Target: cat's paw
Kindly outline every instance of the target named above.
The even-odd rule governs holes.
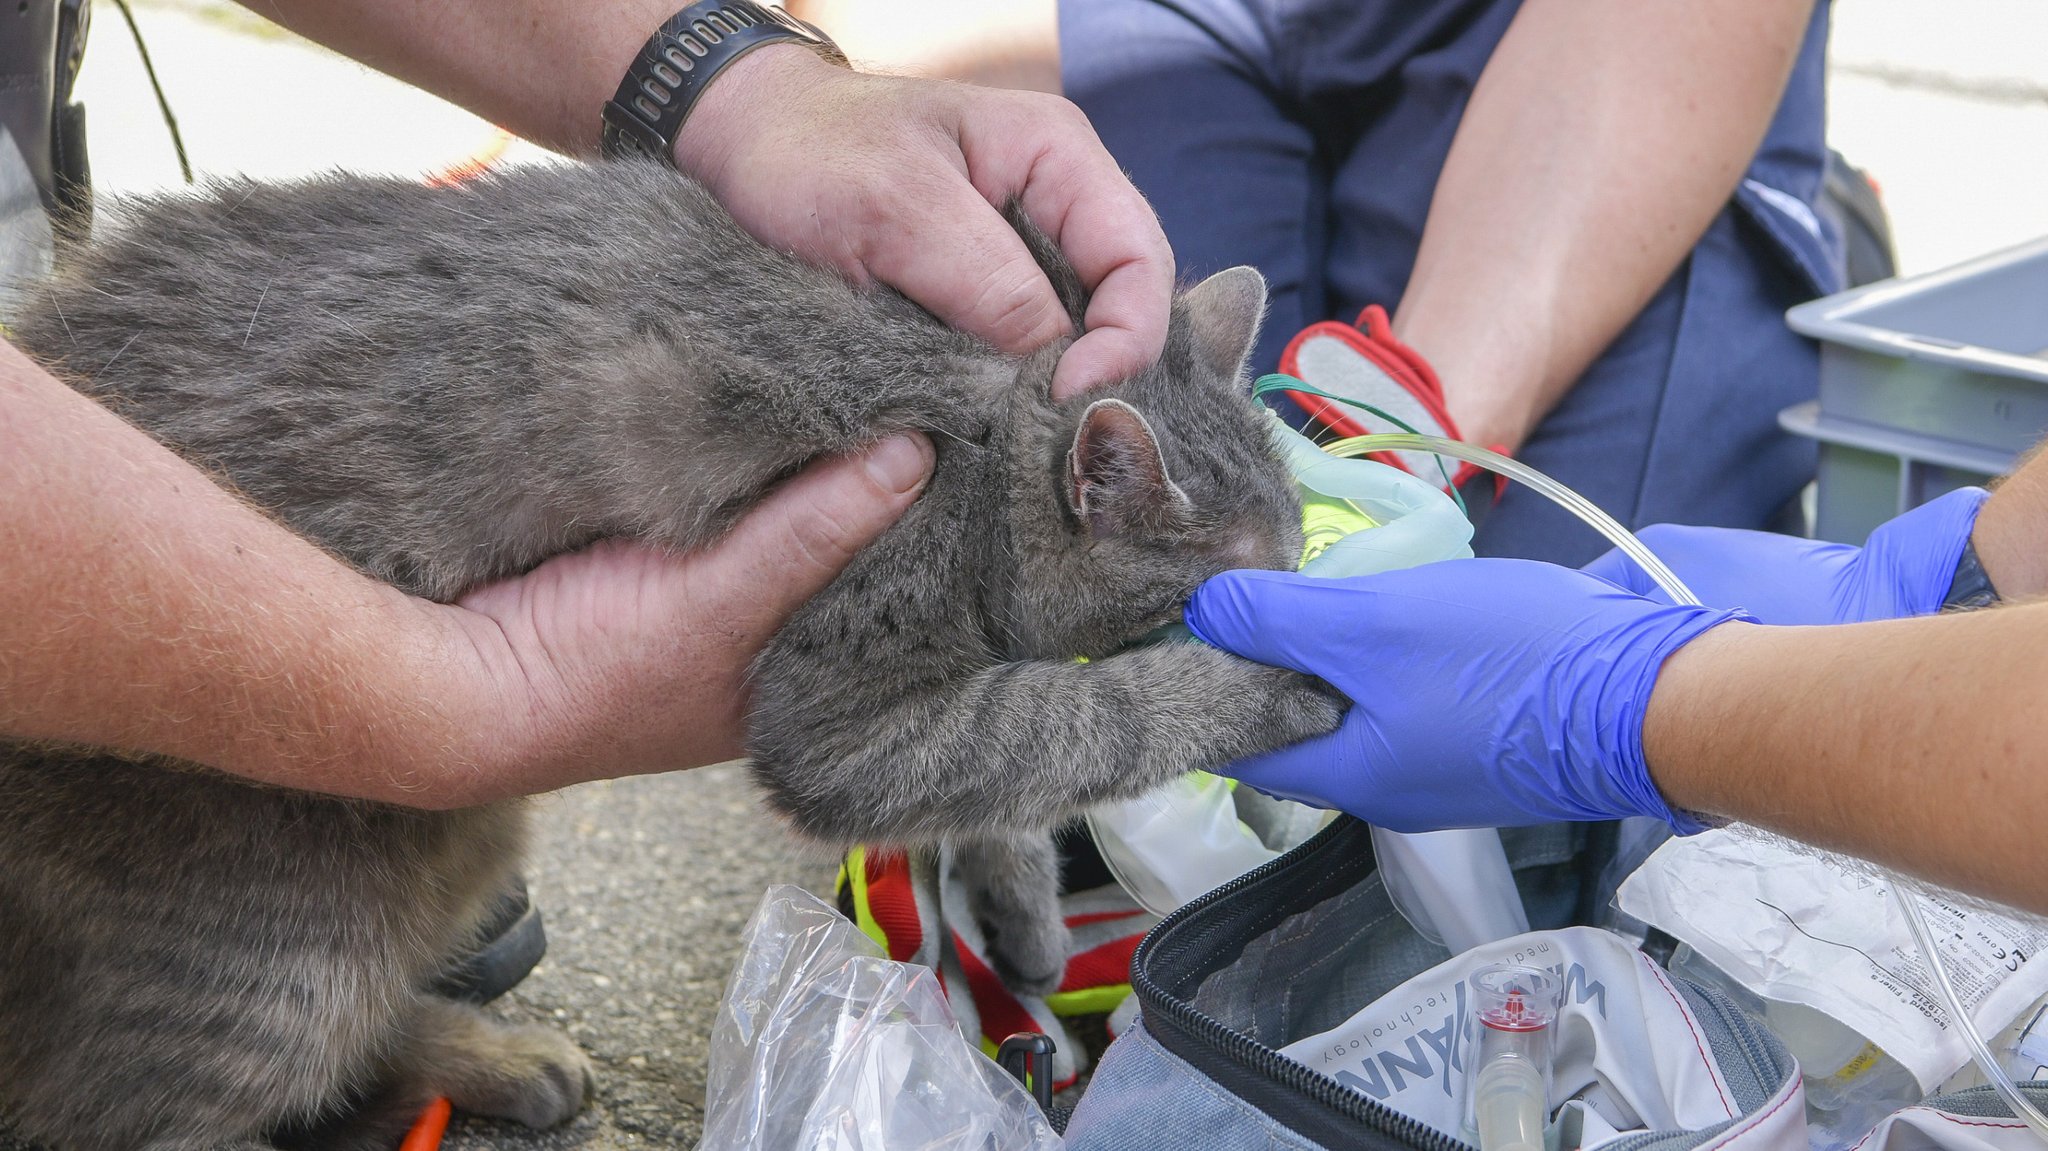
[[[1271,701],[1264,733],[1270,750],[1329,733],[1337,729],[1350,705],[1349,701],[1318,679],[1289,670],[1269,667]]]
[[[456,1108],[480,1116],[510,1120],[538,1130],[557,1126],[576,1115],[595,1086],[594,1070],[588,1056],[565,1035],[544,1025],[500,1025],[478,1033],[435,1076]]]
[[[1026,916],[1012,918],[1005,923],[983,923],[991,961],[1004,985],[1018,995],[1044,997],[1057,991],[1064,977],[1067,958],[1071,949],[1071,933],[1060,917]]]
[[[595,1086],[594,1068],[587,1055],[562,1033],[546,1027],[535,1026],[515,1029],[516,1040],[508,1044],[502,1069],[507,1072],[508,1104],[498,1115],[536,1129],[551,1128],[574,1118]],[[455,1105],[474,1112],[478,1110],[454,1098]]]

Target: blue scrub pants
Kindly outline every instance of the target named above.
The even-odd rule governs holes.
[[[1325,319],[1353,320],[1366,303],[1397,304],[1410,274],[1435,183],[1474,84],[1517,8],[1511,0],[1061,0],[1059,20],[1065,88],[1158,211],[1187,282],[1240,263],[1257,266],[1272,285],[1271,308],[1252,365],[1270,372],[1286,342],[1305,325]],[[1575,488],[1631,526],[1668,521],[1747,527],[1777,526],[1814,468],[1813,448],[1777,430],[1776,413],[1817,391],[1817,353],[1782,322],[1786,307],[1840,286],[1841,243],[1814,210],[1823,178],[1822,63],[1828,12],[1818,5],[1786,95],[1740,189],[1671,278],[1537,429],[1519,456]],[[1476,550],[1577,565],[1604,551],[1604,542],[1535,493],[1514,486],[1480,526]]]

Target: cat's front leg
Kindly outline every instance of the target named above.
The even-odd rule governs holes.
[[[952,860],[997,972],[1006,986],[1022,994],[1044,996],[1058,990],[1073,941],[1060,908],[1059,852],[1049,832],[1031,829],[1007,834],[992,833],[956,841],[952,846]]]
[[[1344,702],[1301,674],[1247,661],[1201,644],[1177,643],[1139,648],[1088,663],[1044,660],[1006,663],[905,691],[887,707],[834,706],[807,677],[758,676],[752,745],[756,777],[801,833],[829,841],[927,842],[989,831],[1044,828],[1093,804],[1141,793],[1189,770],[1208,770],[1336,729]]]

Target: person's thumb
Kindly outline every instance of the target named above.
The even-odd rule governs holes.
[[[889,437],[856,454],[815,463],[774,491],[745,516],[724,539],[703,554],[697,573],[709,595],[733,608],[726,627],[743,646],[753,649],[766,641],[802,604],[828,586],[856,554],[890,527],[916,499],[932,472],[934,449],[924,435],[913,433]]]
[[[1345,800],[1356,790],[1356,781],[1348,778],[1351,759],[1348,753],[1355,740],[1354,733],[1342,729],[1231,764],[1221,769],[1221,773],[1274,797],[1321,808],[1350,810]],[[1364,813],[1351,811],[1364,819]]]
[[[1639,565],[1617,547],[1609,550],[1578,570],[1640,595],[1656,593],[1658,589]]]

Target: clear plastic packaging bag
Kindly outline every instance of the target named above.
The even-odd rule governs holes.
[[[1056,1151],[1062,1143],[1023,1086],[975,1049],[963,1035],[931,969],[888,960],[870,938],[817,898],[794,886],[771,887],[747,927],[743,952],[726,990],[712,1034],[703,1151]]]
[[[1239,817],[1228,781],[1208,773],[1192,772],[1141,796],[1097,807],[1088,814],[1089,826],[1106,865],[1129,894],[1148,910],[1163,916],[1202,894],[1278,856],[1280,852],[1267,846]]]

